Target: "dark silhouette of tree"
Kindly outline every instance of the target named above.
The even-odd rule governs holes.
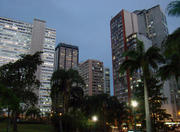
[[[78,71],[71,69],[67,70],[61,69],[54,72],[51,79],[51,94],[52,102],[53,118],[52,116],[53,123],[57,129],[57,131],[62,131],[62,113],[64,118],[70,111],[70,109],[74,109],[79,107],[81,106],[80,102],[82,102],[83,92],[82,87],[84,86],[84,82],[82,78],[79,74]],[[66,129],[65,127],[64,129]]]
[[[41,57],[41,52],[37,52],[33,55],[22,55],[20,56],[21,58],[15,62],[13,63],[11,63],[11,62],[0,67],[0,83],[6,87],[7,89],[11,89],[13,93],[13,95],[17,98],[18,102],[17,101],[15,107],[11,107],[13,120],[13,131],[16,132],[17,130],[17,118],[20,106],[19,105],[20,103],[24,103],[28,105],[33,105],[36,103],[37,99],[37,97],[33,90],[35,90],[40,86],[40,82],[37,79],[35,74],[37,70],[37,67],[42,64]]]
[[[118,125],[120,129],[121,128],[122,123],[127,117],[127,111],[126,107],[124,103],[120,103],[116,97],[114,96],[110,96],[106,94],[98,94],[100,95],[87,96],[85,97],[84,102],[84,107],[82,111],[84,112],[86,117],[88,117],[88,119],[91,119],[93,115],[96,115],[98,118],[98,122],[95,124],[99,124],[100,130],[98,131],[102,131],[106,132],[109,126],[114,125],[112,126]],[[114,123],[116,122],[120,123],[118,124]]]

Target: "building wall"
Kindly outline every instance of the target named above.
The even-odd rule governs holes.
[[[27,23],[16,21],[6,18],[4,18],[0,17],[0,65],[1,65],[5,64],[9,62],[13,62],[20,58],[19,54],[25,54],[30,53],[29,48],[30,50],[31,41],[32,25]]]
[[[108,68],[104,68],[104,93],[106,93],[106,94],[110,95],[110,69]]]
[[[77,46],[70,45],[68,44],[61,43],[56,47],[55,56],[55,70],[60,69],[65,69],[67,70],[74,67],[77,67],[79,62],[79,50]]]
[[[173,117],[175,120],[176,116],[176,112],[177,113],[176,109],[177,109],[175,104],[174,106],[173,100],[175,99],[171,98],[171,95],[175,95],[174,94],[171,89],[170,86],[170,85],[169,81],[165,81],[163,87],[163,91],[162,91],[164,95],[167,99],[164,103],[162,107],[163,108],[165,108],[167,112],[167,113],[172,115],[172,119]],[[164,90],[165,89],[167,90]]]
[[[137,33],[138,31],[138,26],[137,15],[133,13],[131,13],[127,11],[123,10],[124,14],[124,20],[125,24],[124,22],[125,26],[125,35],[128,36],[132,34],[133,33]]]
[[[86,87],[84,89],[84,94],[87,95],[91,96],[93,95],[100,94],[104,92],[104,77],[103,66],[103,62],[102,62],[95,60],[88,60],[84,62],[79,64],[79,72],[82,77],[83,78],[86,85]]]
[[[90,70],[90,66],[88,62],[89,61],[85,61],[85,62],[79,64],[78,66],[78,70],[80,75],[83,79],[85,83],[85,87],[83,89],[85,95],[89,95],[93,94],[89,92],[92,91],[88,89],[90,88],[88,87],[92,87],[92,85],[90,86],[90,82],[91,82],[93,81],[89,80],[89,75],[90,77],[89,73],[90,75],[89,71],[90,72],[89,68]]]
[[[131,94],[130,83],[129,75],[128,73],[120,76],[119,73],[119,68],[122,63],[126,58],[122,56],[123,52],[127,50],[128,50],[127,39],[127,34],[128,36],[134,33],[138,32],[137,18],[136,14],[125,11],[123,10],[115,16],[111,21],[110,27],[111,25],[111,39],[112,55],[113,73],[114,94],[120,101],[127,102],[130,98]]]
[[[50,112],[51,106],[51,101],[50,94],[51,88],[50,83],[51,77],[53,73],[54,65],[54,58],[55,48],[56,34],[56,30],[52,29],[46,28],[44,34],[45,34],[43,46],[43,50],[42,59],[44,63],[41,65],[40,70],[41,75],[40,76],[41,85],[40,90],[40,94],[39,92],[40,97],[39,102],[40,100],[40,105],[41,111],[46,112]]]
[[[139,32],[144,34],[145,35],[150,39],[152,40],[153,44],[154,45],[158,45],[156,46],[161,47],[162,42],[165,40],[168,34],[167,22],[166,19],[165,15],[162,11],[159,5],[156,6],[151,8],[147,10],[141,10],[133,12],[136,13],[138,17],[138,25],[142,25],[140,26],[139,27]]]

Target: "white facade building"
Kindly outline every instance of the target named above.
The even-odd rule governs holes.
[[[36,75],[37,73],[37,78],[40,80],[41,84],[40,88],[36,92],[39,98],[38,105],[41,111],[45,114],[46,112],[50,112],[51,107],[50,90],[50,79],[53,72],[54,62],[55,41],[56,39],[56,30],[54,29],[47,28],[45,25],[46,22],[41,20],[35,19],[33,24],[26,23],[10,19],[0,17],[0,66],[9,62],[13,62],[19,59],[19,55],[22,54],[32,54],[38,51],[43,51],[42,58],[44,62],[38,69]]]

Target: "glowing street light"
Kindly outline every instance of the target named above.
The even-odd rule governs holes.
[[[95,114],[93,117],[92,115],[92,120],[93,122],[97,122],[98,120],[97,116]]]
[[[136,100],[132,100],[131,103],[131,104],[134,108],[138,106],[138,102]]]
[[[62,113],[59,113],[59,116],[62,116]]]
[[[138,105],[138,102],[136,100],[132,100],[131,103],[131,104],[134,109],[133,110],[134,118],[134,132],[136,132],[136,115],[135,110],[134,110]]]

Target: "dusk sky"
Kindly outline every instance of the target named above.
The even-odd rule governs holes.
[[[48,27],[56,29],[56,44],[62,42],[70,44],[79,46],[80,54],[80,62],[84,61],[88,59],[96,59],[104,62],[104,66],[111,68],[111,94],[113,86],[112,75],[112,61],[111,52],[110,29],[110,19],[123,9],[131,11],[142,9],[147,9],[159,4],[164,12],[167,5],[171,0],[0,0],[0,17],[4,17],[26,22],[28,23],[32,23],[34,18],[45,20]],[[170,34],[178,27],[180,23],[180,17],[168,17],[166,13],[167,18],[168,26]]]

